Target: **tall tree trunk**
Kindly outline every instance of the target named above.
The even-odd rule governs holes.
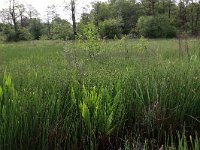
[[[100,28],[99,27],[99,9],[100,3],[97,3],[97,11],[96,14],[97,20],[96,24],[97,22],[97,27],[98,31],[98,33]]]
[[[9,9],[13,23],[15,31],[16,34],[17,32],[17,24],[16,20],[15,7],[15,0],[10,0],[10,7],[9,5],[10,8]]]
[[[154,0],[152,2],[152,11],[154,17],[155,15],[155,4]]]
[[[171,18],[171,0],[169,0],[168,9],[168,17]]]
[[[165,14],[165,0],[163,0],[162,3],[163,10],[163,14]]]
[[[155,16],[155,0],[152,0],[152,15]]]
[[[196,12],[197,14],[196,13],[195,26],[195,33],[198,34],[200,34],[196,32],[198,32],[198,24],[200,12],[200,2],[199,0],[198,7]]]
[[[183,16],[182,11],[182,4],[183,6],[182,0],[180,0],[179,3],[179,22],[180,20],[179,28],[181,28],[181,30],[182,30],[184,26],[183,21],[183,19],[182,14]]]
[[[77,33],[76,30],[76,21],[75,8],[75,0],[71,0],[71,9],[72,15],[73,29],[73,38],[75,41]]]
[[[49,18],[48,20],[48,38],[51,39],[51,31]]]
[[[184,20],[185,30],[186,34],[188,30],[187,27],[187,9],[188,1],[186,0],[185,1],[184,14]]]
[[[194,13],[193,15],[194,11],[193,13],[194,7],[194,5],[193,0],[192,0],[192,4],[191,13],[192,17],[191,15],[191,31],[193,35],[194,33]]]
[[[30,10],[29,14],[29,18],[31,21],[32,17],[32,12]]]
[[[20,13],[20,19],[21,27],[23,27],[23,15],[24,14]]]

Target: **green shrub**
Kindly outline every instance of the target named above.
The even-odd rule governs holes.
[[[33,39],[38,40],[40,39],[40,37],[42,34],[43,25],[41,23],[39,19],[33,19],[32,18],[30,27],[29,31],[33,37]]]
[[[81,44],[81,48],[85,50],[87,52],[88,52],[90,58],[93,58],[100,54],[101,48],[101,38],[100,40],[99,36],[96,26],[91,22],[86,26],[85,27],[83,31],[83,35],[79,35],[79,43]]]
[[[52,39],[59,39],[66,40],[71,39],[71,38],[73,34],[72,28],[69,22],[68,22],[64,20],[60,20],[59,22],[54,22],[52,32]]]
[[[167,17],[160,15],[155,17],[151,16],[144,16],[140,17],[137,23],[137,29],[139,34],[145,37],[152,38],[172,38],[176,36],[176,28],[170,24],[170,20]]]
[[[23,40],[27,41],[25,40],[29,40],[31,39],[31,35],[28,30],[28,29],[21,27],[23,28],[19,28],[17,25],[17,31],[15,31],[14,26],[10,25],[4,25],[6,26],[2,27],[2,32],[3,30],[2,35],[6,36],[5,37],[6,41],[18,41]]]
[[[31,39],[31,35],[29,31],[25,28],[20,28],[17,34],[18,34],[18,38],[20,38],[17,40],[25,40],[26,41]]]
[[[4,31],[3,32],[6,38],[6,41],[16,41],[16,35],[15,31],[13,27],[9,25],[7,25],[4,29]]]
[[[5,39],[3,33],[0,32],[0,41],[4,41]]]
[[[136,44],[132,47],[135,48],[138,52],[140,54],[144,54],[147,50],[149,46],[149,43],[147,39],[145,39],[142,35],[141,37],[137,43],[138,44]]]
[[[5,25],[1,23],[0,24],[0,32],[3,32],[3,29]]]
[[[27,29],[25,28],[19,28],[16,33],[14,29],[12,26],[6,26],[4,29],[4,34],[6,37],[6,41],[17,41],[24,40],[26,41],[31,39],[31,35]]]
[[[113,19],[110,19],[106,20],[100,24],[100,34],[101,38],[114,39],[115,36],[118,36],[116,37],[121,38],[122,32],[122,24],[120,20]]]

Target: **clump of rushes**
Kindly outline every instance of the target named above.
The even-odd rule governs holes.
[[[0,141],[1,145],[3,143],[2,147],[12,148],[11,147],[12,145],[15,140],[16,137],[17,139],[17,131],[19,127],[20,119],[19,120],[20,108],[20,103],[17,92],[16,91],[12,82],[11,76],[6,74],[5,73],[2,88],[0,85],[0,134]]]
[[[96,147],[98,142],[102,139],[108,137],[114,131],[119,129],[121,125],[124,120],[124,107],[122,99],[121,83],[118,81],[115,86],[111,95],[110,93],[106,87],[103,87],[98,90],[94,87],[90,90],[85,87],[85,85],[83,85],[82,92],[82,99],[77,102],[78,98],[75,98],[74,90],[72,88],[72,96],[71,96],[74,102],[74,104],[79,104],[79,109],[81,114],[82,126],[84,130],[83,133],[88,133],[82,136],[89,135],[85,137],[87,141],[91,141],[87,144],[89,144],[90,148],[95,146]]]

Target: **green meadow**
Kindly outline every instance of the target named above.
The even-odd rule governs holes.
[[[122,38],[122,40],[102,41],[93,44],[81,42],[43,41],[33,41],[13,43],[0,43],[0,149],[63,149],[122,149],[126,150],[137,149],[157,149],[200,150],[200,43],[199,39],[190,39],[179,43],[178,39],[162,40],[148,40],[143,38],[136,40],[127,40]]]

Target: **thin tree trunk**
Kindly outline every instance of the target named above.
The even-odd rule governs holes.
[[[96,11],[97,15],[96,13],[97,17],[97,27],[99,33],[99,5],[101,4],[97,3],[97,13]]]
[[[162,3],[163,10],[163,14],[165,14],[165,1],[163,0]]]
[[[10,8],[9,9],[13,23],[15,31],[16,34],[17,32],[17,24],[16,20],[15,7],[15,0],[10,0]]]
[[[188,5],[187,0],[185,0],[184,14],[184,20],[185,30],[186,34],[188,30],[187,27],[187,3]]]
[[[192,0],[192,4],[191,13],[192,17],[191,15],[191,31],[193,35],[194,33],[194,17],[193,12],[194,8],[192,7],[194,7],[193,3],[194,5],[193,1],[194,0]]]
[[[32,12],[30,10],[29,14],[29,18],[31,21],[32,17]]]
[[[20,13],[20,18],[21,28],[23,25],[23,15],[24,14]]]
[[[75,0],[71,0],[71,9],[72,15],[73,29],[73,38],[75,41],[77,33],[76,30],[76,21],[75,8]]]
[[[152,15],[155,16],[155,4],[154,0],[152,0]]]
[[[171,18],[171,0],[169,0],[168,11],[168,17]]]
[[[200,11],[200,2],[199,0],[198,7],[196,16],[195,25],[195,33],[198,34],[197,31],[198,33],[198,24]]]
[[[51,39],[51,30],[49,18],[48,20],[48,38]]]

